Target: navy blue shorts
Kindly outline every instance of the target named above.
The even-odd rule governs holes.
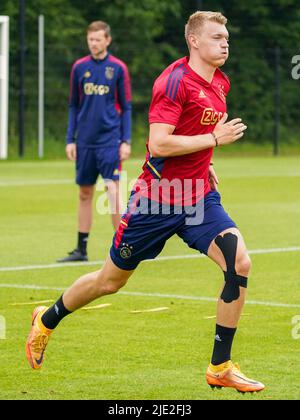
[[[121,166],[119,155],[119,148],[89,148],[77,147],[76,176],[76,183],[81,186],[88,185],[95,185],[100,174],[104,180],[111,180],[115,181],[119,180],[119,174]]]
[[[211,242],[223,231],[229,228],[236,228],[236,225],[226,212],[221,204],[221,196],[217,191],[212,191],[205,196],[203,206],[203,219],[202,223],[191,225],[186,222],[188,215],[184,210],[181,214],[170,213],[172,214],[131,214],[128,212],[123,215],[119,228],[114,237],[110,253],[112,260],[117,267],[124,270],[133,270],[138,266],[141,261],[156,258],[162,251],[167,240],[176,234],[185,241],[190,248],[195,249],[202,253],[207,254]]]

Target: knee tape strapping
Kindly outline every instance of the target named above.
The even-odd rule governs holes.
[[[216,245],[219,247],[222,252],[225,259],[227,269],[224,273],[225,282],[225,286],[221,295],[221,299],[226,303],[230,303],[240,298],[240,291],[239,287],[247,288],[247,278],[237,274],[235,268],[235,264],[237,251],[238,237],[234,234],[230,233],[226,233],[223,237],[219,235],[215,240]]]

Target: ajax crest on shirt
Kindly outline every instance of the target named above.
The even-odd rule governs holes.
[[[106,67],[105,71],[105,75],[106,79],[111,80],[113,79],[114,75],[114,68],[112,67]]]

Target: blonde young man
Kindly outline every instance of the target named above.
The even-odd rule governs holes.
[[[121,162],[129,158],[131,150],[131,87],[129,73],[126,64],[109,53],[108,48],[112,41],[110,28],[108,24],[102,21],[94,21],[87,29],[87,45],[91,54],[76,61],[72,68],[70,80],[71,84],[69,120],[67,135],[66,155],[69,160],[76,161],[76,182],[79,186],[78,232],[77,247],[58,262],[87,261],[87,243],[92,224],[93,213],[92,209],[95,185],[100,174],[105,181],[108,196],[112,210],[112,223],[115,230],[117,230],[121,216],[121,204],[119,198],[119,175]]]
[[[227,122],[226,105],[226,96],[229,90],[229,80],[219,69],[227,60],[229,47],[228,42],[227,19],[219,13],[207,12],[197,12],[190,17],[186,27],[185,34],[190,54],[169,66],[155,81],[149,117],[150,125],[148,152],[143,173],[137,183],[130,200],[127,213],[123,216],[118,230],[114,238],[109,257],[101,270],[83,276],[72,285],[51,308],[39,307],[34,311],[31,331],[26,348],[29,362],[34,370],[41,367],[46,346],[51,333],[61,320],[67,315],[101,296],[114,293],[124,286],[140,262],[146,259],[155,258],[162,250],[166,241],[175,233],[191,247],[205,254],[220,267],[225,276],[224,287],[218,302],[216,333],[212,358],[206,374],[207,383],[213,387],[232,387],[241,392],[261,391],[265,385],[247,378],[231,360],[231,347],[244,303],[250,265],[250,261],[243,238],[235,224],[222,207],[217,189],[218,181],[211,163],[214,148],[228,145],[242,138],[246,127],[239,117]],[[186,184],[187,179],[191,181],[191,187],[185,195],[184,202],[189,205],[184,207],[179,191],[163,195],[157,187],[166,181]],[[190,224],[190,207],[197,208],[203,205],[204,209],[203,219]],[[157,211],[140,213],[141,204]],[[196,185],[199,180],[203,182],[204,189],[200,192]],[[170,211],[164,212],[167,203]],[[183,211],[179,212],[180,204]]]

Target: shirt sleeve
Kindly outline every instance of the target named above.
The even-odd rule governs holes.
[[[70,80],[70,87],[69,110],[69,116],[67,133],[66,140],[67,144],[74,143],[76,134],[77,126],[77,117],[79,106],[80,99],[79,90],[78,77],[76,69],[76,65],[74,64],[71,71]]]
[[[185,93],[182,78],[183,74],[179,72],[173,72],[168,77],[158,78],[154,84],[152,100],[149,113],[149,123],[163,123],[176,126],[181,116],[185,99]]]
[[[121,68],[120,75],[117,86],[118,92],[117,96],[118,100],[121,110],[121,142],[131,143],[131,135],[132,113],[131,85],[130,76],[126,65],[124,63]]]

